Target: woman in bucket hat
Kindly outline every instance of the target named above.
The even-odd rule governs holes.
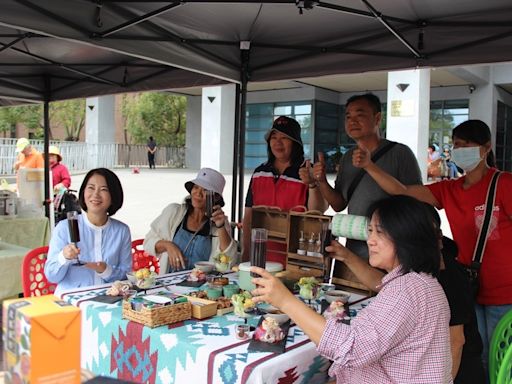
[[[62,159],[58,146],[49,146],[49,161],[50,167],[52,174],[53,187],[54,193],[58,193],[62,188],[69,189],[71,182],[71,178],[68,170],[66,166],[61,163]]]
[[[256,168],[252,176],[246,197],[243,225],[243,260],[249,260],[250,242],[250,237],[252,225],[252,206],[262,206],[278,207],[285,212],[297,206],[305,206],[309,209],[324,211],[326,207],[320,206],[312,206],[308,204],[309,197],[319,192],[315,184],[310,185],[302,181],[299,171],[300,167],[310,167],[309,160],[305,162],[303,146],[300,133],[302,129],[296,120],[285,116],[280,116],[273,123],[272,127],[266,134],[268,160]],[[279,243],[267,242],[267,261],[274,261],[286,265],[286,247]],[[314,201],[323,201],[320,197]]]
[[[225,204],[222,195],[225,184],[225,178],[219,172],[210,168],[202,168],[195,179],[185,183],[185,187],[189,194],[181,204],[175,203],[168,205],[156,219],[151,223],[151,227],[144,240],[144,250],[150,254],[160,257],[160,274],[166,273],[170,270],[193,269],[195,262],[208,260],[213,262],[220,253],[226,255],[231,265],[236,262],[237,243],[231,237],[228,221],[221,207]],[[213,196],[213,206],[210,218],[207,210],[207,191]]]

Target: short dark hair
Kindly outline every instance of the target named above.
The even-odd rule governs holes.
[[[394,244],[399,262],[404,274],[413,271],[418,273],[422,272],[437,276],[439,271],[440,263],[440,251],[438,239],[438,230],[431,212],[425,204],[412,197],[401,195],[397,195],[377,201],[370,208],[368,212],[368,218],[377,213],[382,228]]]
[[[480,120],[475,119],[471,119],[463,122],[455,127],[452,131],[452,140],[456,138],[470,142],[476,143],[480,145],[485,145],[491,141],[491,134],[490,129],[487,124]],[[493,152],[491,148],[488,154],[486,161],[488,166],[495,167],[496,165],[495,157]]]
[[[85,188],[89,180],[93,175],[97,174],[103,176],[106,180],[109,191],[111,198],[111,204],[107,211],[109,216],[113,216],[123,205],[124,197],[122,186],[120,181],[116,174],[110,170],[105,168],[97,168],[89,171],[86,175],[83,181],[79,191],[79,199],[80,205],[83,210],[87,212],[87,207],[84,200],[84,194]]]
[[[380,113],[382,109],[380,99],[375,95],[371,93],[365,93],[367,94],[354,95],[350,97],[347,101],[345,105],[345,109],[346,108],[353,102],[360,100],[366,100],[370,105],[374,111],[374,113]]]

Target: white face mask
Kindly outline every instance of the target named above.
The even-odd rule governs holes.
[[[480,146],[476,146],[474,147],[466,147],[456,148],[452,150],[452,161],[459,167],[463,169],[466,173],[471,171],[476,168],[482,159],[480,156]]]

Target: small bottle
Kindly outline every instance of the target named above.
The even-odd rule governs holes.
[[[306,249],[307,245],[306,241],[304,237],[304,231],[301,231],[301,237],[299,238],[299,242],[297,252],[298,255],[306,255]]]
[[[306,256],[315,256],[315,249],[316,245],[314,237],[315,234],[312,231],[310,239],[308,241]]]
[[[322,244],[321,237],[319,234],[318,238],[315,243],[315,247],[314,252],[315,252],[315,256],[320,257],[324,256],[323,255],[322,252]]]

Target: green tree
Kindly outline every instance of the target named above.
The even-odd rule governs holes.
[[[0,132],[4,132],[4,136],[8,136],[13,138],[16,137],[16,124],[23,124],[34,133],[33,137],[37,139],[43,138],[44,132],[42,124],[42,106],[39,104],[33,104],[35,105],[19,106],[0,108]],[[51,131],[50,136],[51,138]]]
[[[15,138],[16,134],[16,124],[23,120],[22,115],[23,117],[24,109],[21,107],[2,107],[0,110],[0,132],[2,132],[4,137]]]
[[[160,92],[146,92],[148,93],[130,94],[123,95],[122,106],[122,113],[125,120],[125,127],[132,137],[135,144],[145,144],[149,136],[153,136],[158,145],[167,146],[185,146],[186,114],[186,98],[182,96],[176,96]]]
[[[50,108],[50,117],[51,125],[59,125],[65,128],[66,135],[65,140],[70,141],[78,141],[81,132],[85,125],[85,99],[75,99],[73,100],[69,100],[51,103]]]

